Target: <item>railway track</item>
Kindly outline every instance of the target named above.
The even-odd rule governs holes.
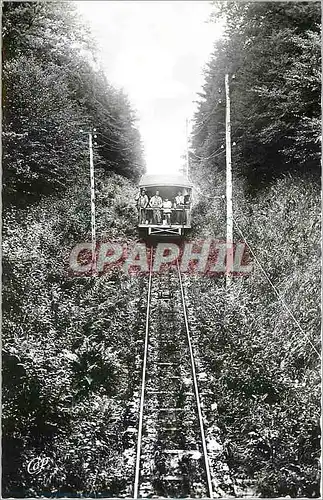
[[[133,498],[156,496],[165,497],[213,497],[211,474],[206,441],[194,356],[187,315],[184,290],[178,263],[176,268],[154,277],[150,270],[148,286],[144,350],[135,471]]]

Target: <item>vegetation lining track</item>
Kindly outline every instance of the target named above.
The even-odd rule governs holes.
[[[155,496],[189,497],[213,497],[211,476],[206,444],[194,356],[188,322],[182,278],[178,264],[174,268],[153,277],[151,264],[148,286],[146,322],[138,432],[133,498]]]

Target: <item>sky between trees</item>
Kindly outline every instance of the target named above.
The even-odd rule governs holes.
[[[100,49],[100,55],[107,77],[114,85],[123,87],[137,111],[140,119],[139,127],[144,145],[148,173],[173,172],[179,168],[182,162],[181,157],[185,152],[186,142],[186,118],[192,118],[195,108],[194,102],[203,82],[202,70],[209,57],[214,42],[222,34],[222,24],[207,22],[213,9],[209,1],[142,1],[76,2],[81,13],[90,24]]]

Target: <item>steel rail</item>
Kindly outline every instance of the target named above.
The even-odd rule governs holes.
[[[196,372],[194,356],[190,334],[185,299],[183,284],[179,265],[177,260],[176,262],[180,286],[183,308],[184,318],[187,337],[188,345],[189,347],[191,364],[194,387],[200,427],[202,444],[207,480],[207,484],[210,498],[213,498],[213,493],[212,482],[207,450],[206,442],[203,419],[202,413],[198,386]]]
[[[142,378],[141,395],[140,402],[139,419],[138,430],[137,449],[135,471],[135,476],[133,498],[138,499],[139,490],[140,470],[141,449],[142,441],[142,436],[143,416],[144,408],[145,392],[146,378],[147,360],[148,354],[149,332],[149,319],[151,296],[152,271],[153,253],[153,247],[150,248],[151,253],[150,258],[149,279],[148,286],[147,302],[146,317],[145,338],[144,349],[144,354],[142,374]]]
[[[142,441],[145,394],[147,370],[147,365],[149,341],[150,311],[152,283],[152,273],[153,251],[151,247],[149,276],[147,300],[145,334],[144,351],[142,373],[142,379],[140,403],[137,445],[134,488],[133,493],[133,498],[137,500],[139,498],[140,468]],[[205,433],[198,386],[193,349],[190,335],[184,289],[178,261],[176,262],[183,308],[183,313],[190,358],[193,382],[197,408],[204,460],[207,480],[207,487],[210,498],[213,498],[213,492],[211,475],[206,443]]]

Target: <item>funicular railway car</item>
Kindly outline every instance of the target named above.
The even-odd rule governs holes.
[[[137,199],[138,207],[138,227],[140,232],[150,236],[156,235],[165,236],[182,236],[191,226],[192,189],[192,185],[188,178],[182,175],[144,175],[141,179],[139,185],[140,192]]]

